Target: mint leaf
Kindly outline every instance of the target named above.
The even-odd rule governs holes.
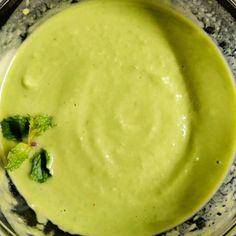
[[[31,151],[32,150],[30,146],[24,143],[20,143],[17,145],[12,149],[10,151],[7,156],[7,164],[5,167],[6,170],[12,171],[20,167],[21,164],[28,158]]]
[[[33,140],[33,138],[40,135],[55,125],[53,121],[53,117],[48,115],[43,115],[31,116],[29,115],[25,116],[18,115],[14,116],[11,116],[4,119],[0,122],[2,133],[4,137],[10,140],[14,141],[19,143],[15,147],[10,150],[6,158],[7,162],[5,166],[6,170],[12,171],[20,167],[20,166],[27,158],[32,157],[31,162],[32,166],[30,174],[31,178],[35,181],[41,183],[45,182],[51,175],[49,166],[52,159],[46,150],[37,148],[38,144]]]
[[[34,155],[32,159],[32,168],[30,174],[31,178],[35,181],[40,183],[44,183],[51,175],[49,168],[48,170],[48,165],[51,159],[51,158],[48,153],[45,149],[42,149]]]
[[[36,136],[38,136],[42,134],[44,132],[50,128],[54,126],[53,118],[52,116],[44,115],[37,115],[39,116],[30,117],[29,123],[30,123],[29,127],[30,127],[29,131],[29,135],[31,139]]]
[[[15,116],[11,116],[4,119],[0,122],[3,136],[7,139],[20,142],[24,139],[23,138],[27,136],[29,131],[29,116],[23,116],[17,115]]]

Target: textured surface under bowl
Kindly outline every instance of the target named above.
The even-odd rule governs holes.
[[[162,234],[167,236],[188,235],[208,235],[221,236],[231,229],[229,235],[235,235],[232,230],[236,222],[236,160],[235,160],[224,182],[221,187],[210,201],[197,213],[190,219],[177,227],[167,232]],[[226,59],[236,79],[236,20],[214,0],[172,0],[171,4],[178,10],[197,23],[206,31],[219,47]],[[0,61],[11,51],[17,48],[37,26],[43,20],[71,4],[79,2],[76,0],[41,0],[33,1],[25,0],[21,4],[7,22],[0,30]],[[50,222],[45,222],[45,225],[38,223],[34,213],[26,204],[24,200],[18,193],[14,186],[9,182],[7,185],[15,201],[11,203],[13,209],[6,209],[0,204],[0,235],[16,235],[25,236],[12,232],[11,222],[7,223],[7,214],[15,214],[23,223],[23,221],[31,228],[43,231],[45,235],[49,233],[52,235],[70,235],[61,231]],[[3,76],[7,63],[0,63],[0,78]],[[2,190],[0,190],[0,195],[2,194]]]

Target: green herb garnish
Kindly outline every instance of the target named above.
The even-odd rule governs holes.
[[[7,164],[5,167],[6,170],[12,171],[20,167],[21,164],[28,158],[30,153],[32,149],[28,144],[22,143],[20,143],[15,146],[15,147],[10,150],[7,156]]]
[[[49,163],[50,163],[51,159],[48,153],[45,149],[41,149],[39,152],[35,153],[35,154],[32,159],[32,167],[30,175],[33,180],[37,182],[42,183],[46,181],[51,175],[50,170],[48,167]]]
[[[39,136],[50,128],[54,126],[53,118],[52,116],[44,115],[37,115],[39,116],[30,117],[29,122],[29,138],[32,139],[37,136]]]
[[[9,171],[12,171],[20,167],[23,162],[30,157],[32,166],[30,174],[31,178],[35,181],[41,183],[45,182],[51,175],[50,170],[48,166],[51,161],[51,158],[49,154],[45,149],[39,148],[37,143],[33,139],[38,136],[42,135],[47,130],[55,125],[52,116],[45,115],[29,116],[31,115],[23,116],[17,115],[15,116],[7,117],[0,122],[2,133],[5,138],[13,141],[17,143],[15,147],[10,150],[7,156],[7,163],[5,169]]]
[[[23,138],[27,136],[29,131],[29,116],[24,116],[16,115],[18,116],[14,116],[3,119],[0,124],[1,124],[2,133],[5,138],[14,141],[19,141],[19,142],[23,141]]]

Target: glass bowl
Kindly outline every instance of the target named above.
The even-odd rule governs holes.
[[[26,0],[22,1],[18,0],[0,0],[0,80],[2,80],[12,58],[16,50],[32,31],[46,19],[71,5],[80,2],[77,0],[40,0],[34,1]],[[236,15],[236,9],[232,7],[236,5],[234,0],[225,1],[207,0],[173,0],[165,2],[188,17],[202,28],[213,40],[218,46],[228,63],[232,71],[235,79],[236,77],[236,20],[232,17]],[[167,236],[190,235],[211,235],[215,236],[230,235],[236,235],[236,158],[224,181],[219,189],[206,205],[190,219],[178,226],[160,235]],[[50,221],[43,222],[41,219],[37,218],[33,210],[29,207],[24,199],[19,193],[3,169],[0,169],[0,180],[5,182],[4,186],[0,190],[0,198],[4,200],[4,196],[11,200],[2,205],[0,201],[0,235],[17,235],[21,236],[28,235],[47,235],[68,236],[71,235],[62,231]]]

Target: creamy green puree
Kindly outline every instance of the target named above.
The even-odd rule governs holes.
[[[53,177],[43,184],[32,181],[29,176],[31,164],[27,161],[18,169],[10,173],[12,180],[29,205],[40,215],[45,216],[61,229],[69,233],[93,236],[147,236],[163,231],[181,222],[198,210],[211,196],[218,187],[231,163],[235,145],[236,102],[234,84],[229,70],[218,50],[207,36],[193,24],[168,8],[135,1],[110,1],[94,0],[80,3],[49,19],[30,36],[18,51],[9,70],[2,88],[0,113],[2,118],[19,114],[48,114],[54,116],[58,125],[36,140],[51,153],[54,159],[52,167]],[[6,150],[10,144],[4,138],[3,143]]]

